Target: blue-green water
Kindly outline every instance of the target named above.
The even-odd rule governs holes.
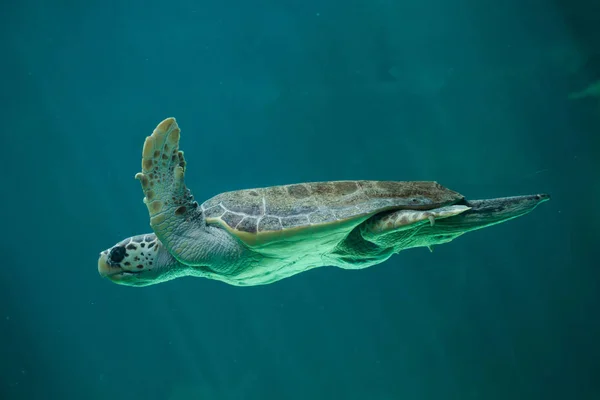
[[[81,2],[25,0],[0,5],[2,154],[0,301],[0,398],[5,399],[406,399],[600,399],[598,232],[600,98],[568,99],[569,93],[586,88],[600,78],[600,14],[597,2],[485,1],[203,1],[91,1]],[[141,289],[119,286],[100,278],[96,270],[97,253],[126,237],[150,231],[142,190],[132,176],[139,171],[142,142],[160,120],[174,115],[182,127],[182,145],[188,161],[187,181],[199,201],[228,190],[298,182],[347,179],[436,180],[472,199],[549,192],[554,199],[523,218],[462,237],[429,253],[426,249],[407,251],[376,267],[358,271],[322,267],[269,286],[241,288],[191,277]]]

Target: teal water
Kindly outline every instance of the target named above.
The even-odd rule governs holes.
[[[0,302],[0,399],[376,399],[600,399],[598,232],[600,97],[567,98],[600,79],[600,10],[597,2],[512,0],[504,2],[478,1],[224,1],[89,1],[83,2],[24,0],[0,5],[2,151]],[[359,271],[319,268],[266,287],[238,288],[214,281],[188,278],[144,288],[121,287],[99,277],[96,268],[97,254],[125,237],[150,231],[142,190],[132,176],[139,171],[142,141],[162,119],[175,115],[182,128],[182,145],[188,161],[187,183],[199,201],[228,190],[309,181],[351,179],[436,180],[472,199],[549,192],[554,199],[523,218],[461,237],[430,252],[425,249],[407,250],[381,265]]]

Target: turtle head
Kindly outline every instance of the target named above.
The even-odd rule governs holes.
[[[98,262],[98,271],[100,275],[107,278],[116,283],[128,286],[147,286],[176,278],[185,274],[185,268],[175,260],[158,239],[155,234],[137,235],[124,240],[106,250],[101,252]]]

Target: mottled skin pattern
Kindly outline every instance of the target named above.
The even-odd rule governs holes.
[[[160,123],[143,145],[142,172],[135,176],[141,183],[150,217],[150,224],[155,233],[129,238],[102,252],[98,264],[99,273],[117,283],[133,286],[146,286],[185,276],[207,277],[240,286],[272,283],[315,267],[330,265],[350,269],[363,268],[383,262],[393,254],[411,247],[431,246],[449,241],[466,232],[505,221],[529,212],[548,198],[547,194],[468,202],[462,195],[433,182],[345,181],[307,183],[227,192],[216,196],[199,205],[185,185],[186,162],[179,146],[180,129],[172,117]]]

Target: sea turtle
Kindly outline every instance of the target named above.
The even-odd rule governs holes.
[[[315,267],[330,265],[348,269],[360,269],[380,263],[402,250],[415,247],[429,247],[450,241],[466,232],[492,225],[526,214],[550,197],[546,194],[530,195],[487,200],[467,201],[462,195],[435,182],[421,181],[406,182],[384,181],[339,181],[307,183],[225,192],[198,205],[184,181],[186,162],[179,148],[180,129],[173,117],[161,122],[144,143],[141,172],[135,176],[141,183],[150,217],[150,224],[154,232],[125,239],[100,254],[98,268],[100,275],[120,284],[132,286],[147,286],[186,276],[207,277],[240,286],[269,284]]]

